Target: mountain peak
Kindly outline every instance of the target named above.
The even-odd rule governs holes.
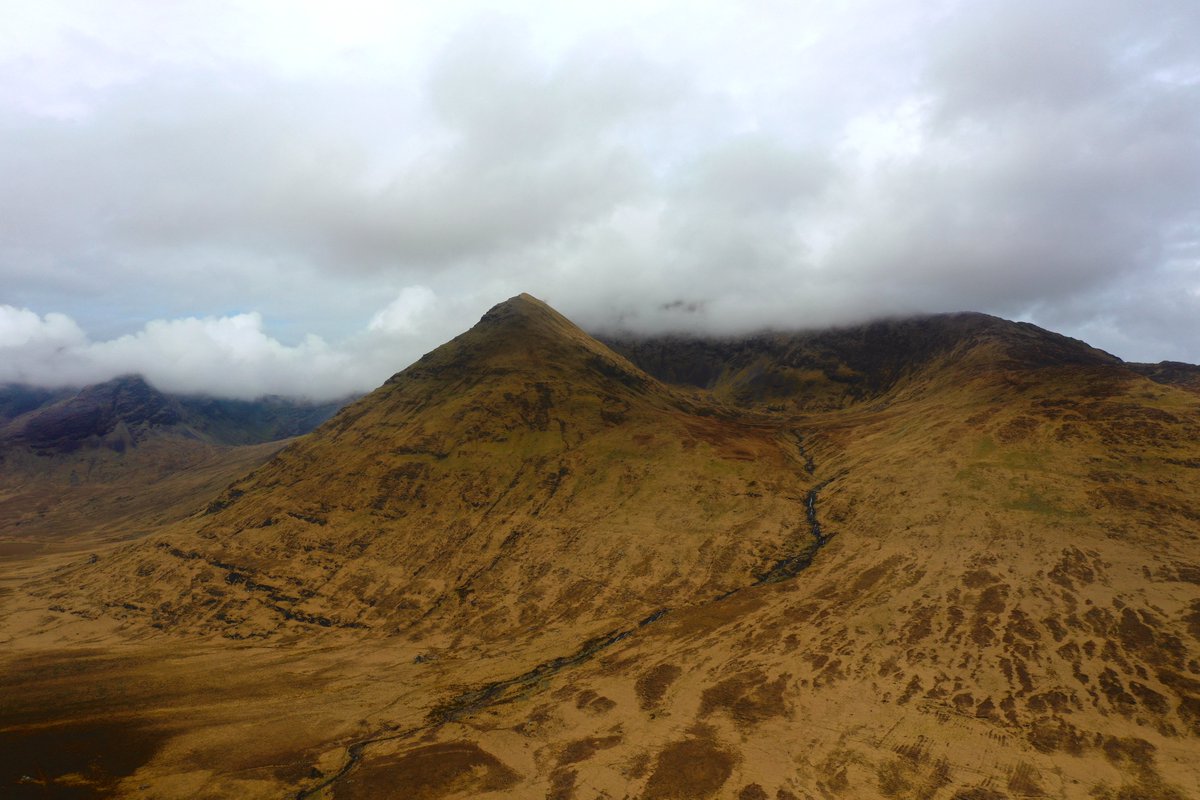
[[[76,390],[50,391],[16,385],[0,386],[0,448],[8,446],[28,447],[41,454],[69,453],[82,448],[104,447],[120,452],[153,435],[171,435],[218,444],[245,444],[270,441],[305,433],[330,417],[341,403],[314,405],[302,402],[266,398],[252,401],[169,394],[154,387],[140,374],[126,374]]]
[[[481,318],[477,327],[485,327],[518,325],[525,326],[534,325],[547,326],[562,333],[572,333],[579,330],[575,325],[544,302],[526,293],[521,293],[492,307]]]
[[[543,376],[553,374],[569,376],[576,382],[599,376],[605,379],[615,378],[628,387],[642,387],[651,379],[641,370],[594,338],[542,301],[528,294],[522,293],[494,306],[486,312],[475,326],[449,342],[424,356],[407,369],[393,376],[387,383],[416,379],[459,380],[472,375],[525,373]]]
[[[526,292],[523,292],[500,303],[494,307],[507,306],[536,307],[549,309],[550,307],[543,301]]]

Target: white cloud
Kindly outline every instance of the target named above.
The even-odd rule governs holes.
[[[334,345],[311,333],[290,346],[269,335],[259,312],[220,317],[165,319],[149,321],[137,332],[107,340],[91,341],[71,318],[54,312],[41,317],[29,310],[0,305],[0,381],[57,386],[81,386],[124,374],[142,374],[152,385],[169,392],[251,399],[273,393],[325,401],[371,390],[425,352],[432,338],[452,336],[468,324],[454,307],[443,307],[436,318],[437,298],[426,286],[405,287],[391,303],[374,315],[366,328]]]
[[[1118,354],[1144,358],[1167,342],[1170,357],[1200,360],[1200,314],[1191,255],[1179,255],[1200,212],[1200,55],[1187,33],[1200,27],[1200,6],[1191,0],[1064,0],[1051,6],[1031,0],[798,2],[756,6],[658,1],[580,7],[569,4],[460,2],[414,7],[361,0],[334,11],[319,3],[128,3],[122,15],[79,2],[49,0],[20,8],[0,35],[0,300],[16,307],[62,311],[99,340],[84,348],[47,315],[32,325],[44,343],[69,339],[65,354],[114,367],[143,359],[179,386],[189,385],[184,363],[223,386],[298,392],[301,360],[310,358],[329,385],[358,386],[388,372],[370,342],[387,340],[388,371],[453,335],[493,302],[529,290],[593,329],[613,325],[723,332],[856,321],[884,313],[973,309],[1034,319],[1119,343]],[[224,379],[211,368],[219,359],[233,359]],[[262,313],[238,324],[234,308]],[[20,369],[52,374],[32,361]]]
[[[372,317],[368,325],[368,330],[374,332],[413,334],[418,333],[429,314],[433,310],[436,299],[432,290],[424,286],[412,286],[403,288],[396,299]]]
[[[7,305],[0,305],[0,353],[27,348],[58,348],[78,344],[85,339],[83,332],[72,319],[61,313],[51,313],[41,316],[32,311]]]

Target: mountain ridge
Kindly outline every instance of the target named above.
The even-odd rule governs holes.
[[[50,454],[85,448],[105,447],[119,451],[135,445],[147,436],[166,434],[206,441],[213,444],[251,444],[304,434],[329,417],[343,402],[315,404],[304,401],[267,397],[254,401],[229,400],[195,395],[174,395],[157,390],[140,375],[129,374],[76,390],[39,390],[14,384],[3,387],[7,414],[0,422],[0,446],[24,446]]]
[[[742,337],[715,337],[674,334],[647,337],[617,334],[600,335],[601,340],[664,381],[702,388],[739,405],[755,405],[776,398],[791,398],[798,408],[837,408],[880,396],[907,378],[943,360],[974,356],[976,371],[1061,366],[1095,367],[1121,365],[1120,359],[1077,340],[1024,323],[1009,321],[975,311],[878,320],[860,325],[805,331],[766,331]]]

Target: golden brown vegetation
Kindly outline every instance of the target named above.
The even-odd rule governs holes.
[[[1077,342],[977,314],[752,344],[613,343],[658,379],[525,295],[495,308],[479,324],[198,506],[202,512],[88,557],[29,563],[3,587],[4,694],[2,786],[16,797],[49,790],[81,796],[957,798],[1182,798],[1200,794],[1200,394],[1162,371],[1147,376]],[[99,753],[72,747],[101,727],[126,745]]]

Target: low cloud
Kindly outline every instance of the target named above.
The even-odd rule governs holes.
[[[86,340],[85,334],[74,321],[64,314],[52,313],[41,316],[28,309],[20,309],[6,305],[0,305],[0,351],[30,351],[53,352],[63,347],[74,346]]]
[[[233,4],[216,14],[196,3],[179,29],[64,6],[38,30],[1,39],[0,85],[0,295],[4,378],[69,383],[117,369],[145,371],[183,391],[321,394],[368,388],[469,325],[488,306],[524,290],[541,297],[588,328],[729,333],[859,322],[883,314],[978,310],[1041,323],[1132,359],[1200,361],[1200,61],[1190,33],[1200,28],[1200,6],[1190,0],[1121,0],[890,2],[872,0],[756,9],[655,0],[630,8],[569,11],[554,4],[515,4],[505,17],[469,1],[420,13],[390,14],[366,3],[355,13],[267,4],[250,19]]]
[[[107,340],[91,341],[71,318],[53,312],[42,317],[27,309],[0,305],[0,382],[77,387],[106,380],[120,374],[141,374],[156,388],[176,393],[252,399],[266,395],[284,395],[323,401],[371,390],[425,352],[425,334],[450,336],[445,325],[432,322],[439,301],[428,288],[417,286],[405,288],[393,302],[376,314],[366,328],[334,346],[313,334],[290,346],[267,334],[262,316],[255,312],[224,317],[190,318],[150,321],[138,332]]]

